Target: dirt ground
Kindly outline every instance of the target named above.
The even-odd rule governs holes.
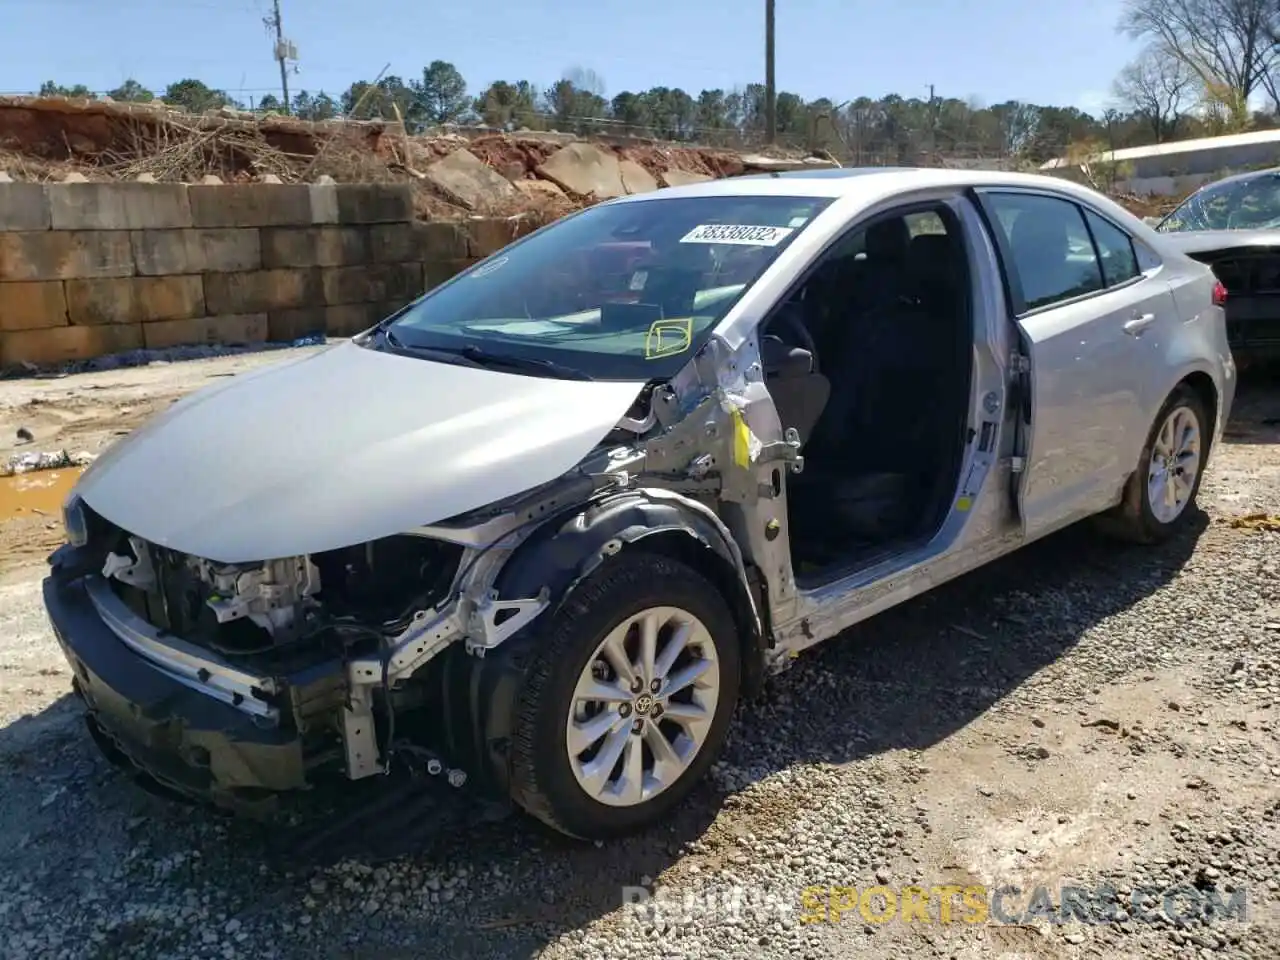
[[[1071,529],[823,644],[771,682],[763,701],[742,706],[722,763],[669,825],[621,843],[596,848],[552,837],[525,819],[478,809],[461,794],[444,793],[407,825],[334,835],[352,853],[337,864],[311,865],[288,837],[171,805],[139,792],[96,754],[67,695],[68,675],[38,606],[39,562],[58,537],[46,515],[10,516],[0,524],[0,841],[8,856],[0,881],[0,957],[63,958],[155,957],[407,959],[411,957],[824,957],[1187,958],[1280,956],[1280,471],[1280,383],[1256,376],[1244,384],[1226,440],[1215,452],[1195,529],[1162,549],[1118,548],[1083,529]],[[1126,898],[1145,887],[1247,895],[1248,922],[1153,921],[1127,915],[1106,923],[941,923],[870,922],[856,909],[812,925],[801,922],[801,890],[878,885],[901,891],[903,884],[1018,886],[1005,907],[1021,910],[1034,887],[1111,885]],[[94,452],[192,388],[279,356],[230,358],[64,378],[0,383],[1,456],[28,449]],[[700,899],[725,888],[777,891],[790,909],[758,916],[699,912]],[[685,901],[662,915],[622,910],[623,887],[656,884]],[[35,442],[14,446],[21,425]]]

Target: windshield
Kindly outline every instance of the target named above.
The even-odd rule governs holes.
[[[1159,232],[1272,228],[1280,225],[1280,172],[1267,172],[1256,176],[1203,187],[1188,198],[1156,227]]]
[[[437,357],[452,354],[480,364],[545,375],[575,375],[607,380],[652,380],[673,376],[705,340],[712,328],[831,199],[767,196],[714,196],[649,200],[593,207],[560,221],[476,265],[413,303],[384,330],[392,348]]]

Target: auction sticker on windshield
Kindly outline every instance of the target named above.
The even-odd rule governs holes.
[[[793,228],[786,227],[755,225],[707,224],[695,227],[680,240],[683,243],[732,244],[773,247],[777,245],[794,232]]]

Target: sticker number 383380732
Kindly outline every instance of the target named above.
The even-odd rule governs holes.
[[[755,225],[708,224],[697,226],[680,239],[682,243],[731,244],[759,246],[776,246],[794,232],[793,228],[786,227]]]

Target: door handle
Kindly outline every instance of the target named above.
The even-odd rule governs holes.
[[[1144,313],[1146,314],[1135,315],[1123,325],[1123,329],[1126,334],[1137,337],[1142,335],[1146,328],[1152,324],[1156,318],[1154,313]]]

